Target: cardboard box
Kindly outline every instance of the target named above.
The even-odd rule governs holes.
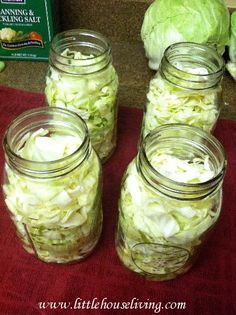
[[[58,30],[58,18],[59,0],[0,0],[0,59],[42,60],[47,60],[49,53],[50,43],[54,35]]]

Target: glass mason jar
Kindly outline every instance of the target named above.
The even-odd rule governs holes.
[[[88,255],[92,251],[99,239],[102,227],[101,188],[101,168],[100,161],[91,145],[86,125],[82,119],[74,113],[64,109],[44,107],[27,111],[14,120],[6,131],[3,142],[5,154],[5,173],[3,187],[5,201],[20,238],[26,251],[46,262],[63,263],[70,263],[79,261]]]
[[[50,106],[65,108],[74,111],[84,119],[88,127],[92,144],[94,148],[103,162],[109,158],[115,148],[116,142],[117,114],[117,108],[116,103],[118,87],[118,76],[112,64],[111,46],[107,38],[101,34],[93,31],[78,29],[63,32],[56,35],[52,42],[49,57],[49,69],[46,78],[46,87],[45,92],[48,104]]]
[[[171,45],[166,49],[158,71],[150,82],[149,89],[147,95],[147,101],[143,120],[142,135],[144,137],[152,130],[157,127],[165,124],[180,123],[191,125],[201,128],[206,131],[210,132],[212,131],[219,116],[222,103],[222,90],[221,83],[225,66],[223,59],[214,48],[205,45],[187,42],[182,44],[182,42]]]
[[[191,267],[197,256],[200,248],[208,233],[218,219],[220,214],[222,201],[222,183],[226,166],[225,154],[223,148],[216,138],[199,128],[182,124],[171,124],[158,127],[147,136],[141,145],[138,155],[129,165],[123,178],[119,206],[118,226],[116,236],[116,246],[119,257],[126,267],[150,279],[160,281],[174,278],[184,273]]]

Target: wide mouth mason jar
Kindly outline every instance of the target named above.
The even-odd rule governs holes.
[[[222,88],[221,83],[225,67],[224,60],[214,48],[206,45],[188,42],[170,45],[165,51],[159,69],[152,80],[150,81],[142,129],[142,136],[144,137],[152,130],[157,127],[165,124],[180,123],[192,125],[203,129],[208,132],[212,131],[219,116],[222,105]]]
[[[149,134],[141,144],[137,157],[130,163],[123,177],[119,206],[118,228],[116,234],[116,247],[119,256],[124,265],[133,271],[150,279],[158,281],[172,279],[186,272],[192,266],[207,235],[218,219],[220,214],[222,201],[222,184],[226,166],[226,161],[223,147],[216,138],[197,127],[178,124],[171,124],[156,128]]]
[[[3,188],[6,203],[11,217],[16,227],[18,236],[22,241],[27,252],[46,262],[63,263],[70,263],[79,261],[87,256],[93,249],[98,242],[102,227],[101,186],[101,168],[100,161],[91,145],[87,127],[83,120],[76,114],[64,109],[44,107],[27,111],[20,115],[9,125],[4,136],[3,143],[5,154],[5,170]]]
[[[46,79],[46,87],[45,91],[48,104],[50,106],[65,108],[74,111],[84,119],[88,127],[92,144],[94,148],[103,162],[109,158],[115,148],[116,142],[117,114],[117,107],[118,77],[112,62],[111,46],[109,41],[106,37],[99,33],[94,31],[82,29],[73,29],[57,34],[52,40],[49,58],[49,67]]]

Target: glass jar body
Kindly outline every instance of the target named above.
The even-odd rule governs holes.
[[[224,69],[224,63],[222,59],[215,50],[207,46],[191,43],[179,43],[171,46],[166,50],[159,69],[153,79],[150,81],[142,129],[143,138],[155,128],[164,124],[177,123],[189,124],[203,129],[209,133],[213,130],[219,116],[223,102],[221,81]]]
[[[82,152],[78,152],[61,160],[41,163],[36,163],[19,159],[17,165],[12,162],[9,152],[6,148],[6,158],[3,188],[6,203],[11,217],[16,227],[17,233],[26,251],[34,255],[41,260],[50,263],[73,263],[81,260],[91,253],[99,239],[102,227],[101,186],[101,167],[99,159],[89,143],[84,139],[83,143],[87,143],[87,148]],[[14,129],[6,138],[5,147],[10,146],[14,153],[14,143],[23,142],[24,130],[31,121],[31,128],[42,128],[43,126],[53,132],[58,128],[60,134],[65,127],[65,133],[72,127],[71,131],[75,133],[74,127],[83,132],[79,125],[82,120],[71,112],[75,116],[73,124],[68,118],[65,110],[59,110],[60,121],[56,118],[58,111],[53,110],[50,119],[47,112],[43,119],[41,113],[39,119],[35,116],[29,117],[25,123],[18,128],[17,142],[13,138]],[[24,162],[28,162],[25,168]]]
[[[129,165],[123,178],[119,203],[119,212],[118,225],[116,235],[116,248],[119,257],[126,267],[135,272],[146,277],[147,279],[159,281],[172,279],[187,272],[192,266],[198,255],[203,243],[211,229],[218,219],[220,214],[222,201],[222,178],[209,189],[207,188],[202,196],[202,184],[187,187],[186,184],[170,181],[159,174],[155,174],[152,179],[148,176],[144,175],[148,167],[142,163],[143,158],[141,152]],[[171,149],[173,154],[182,155],[183,151],[198,155],[191,147],[186,151],[186,147],[181,148],[181,140],[179,137],[179,144],[176,148],[174,144],[175,138],[172,143],[165,138],[162,147],[153,146],[150,150],[156,152],[158,149],[169,154]],[[186,187],[190,189],[188,193]],[[216,173],[220,170],[220,166]],[[147,152],[143,155],[148,155]]]
[[[53,41],[49,60],[50,64],[46,78],[46,87],[45,91],[48,104],[50,106],[65,108],[73,111],[80,115],[85,121],[88,127],[92,144],[94,148],[103,162],[109,158],[115,148],[116,142],[117,114],[117,106],[118,76],[112,62],[110,46],[106,38],[100,34],[95,32],[79,30],[67,31],[56,36]]]

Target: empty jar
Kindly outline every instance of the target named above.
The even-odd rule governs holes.
[[[155,128],[164,124],[179,123],[192,125],[203,129],[208,132],[212,131],[219,116],[222,103],[222,88],[221,83],[225,66],[223,58],[218,53],[215,49],[206,45],[187,42],[185,43],[177,43],[170,46],[166,49],[159,68],[154,78],[150,81],[142,129],[142,136],[144,137]]]
[[[47,100],[49,106],[65,108],[74,111],[84,119],[88,127],[92,144],[94,148],[103,162],[109,158],[113,151],[116,145],[117,111],[116,103],[118,88],[118,77],[112,62],[111,46],[107,38],[101,34],[93,31],[77,29],[79,30],[70,30],[57,34],[52,41],[49,58],[49,67],[46,79],[46,87],[45,91]]]
[[[150,279],[158,281],[172,279],[186,272],[192,266],[207,235],[218,219],[221,211],[222,197],[222,184],[226,166],[225,154],[223,148],[216,138],[199,128],[186,125],[173,124],[159,127],[150,133],[141,144],[138,155],[129,165],[123,178],[119,207],[118,226],[116,236],[116,247],[119,256],[124,265],[133,271]]]
[[[100,161],[91,145],[86,125],[80,117],[74,113],[63,109],[46,107],[27,111],[15,119],[7,129],[3,140],[5,155],[5,172],[3,188],[6,203],[11,217],[16,227],[18,236],[22,240],[24,248],[31,254],[46,262],[65,263],[70,263],[79,261],[91,253],[98,241],[102,227],[101,184],[101,170]]]

